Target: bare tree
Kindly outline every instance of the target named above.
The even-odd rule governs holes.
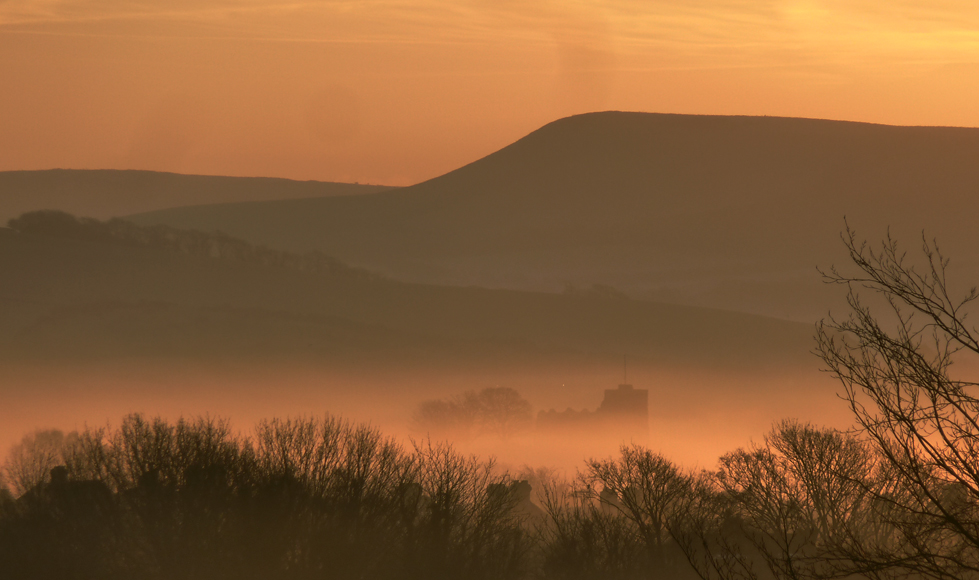
[[[868,569],[918,574],[940,579],[979,577],[979,401],[976,383],[954,377],[952,363],[979,353],[979,332],[967,323],[969,308],[979,295],[974,287],[955,297],[945,273],[949,264],[935,241],[922,237],[921,260],[911,260],[890,235],[876,248],[859,240],[848,225],[842,238],[856,271],[848,275],[834,268],[824,275],[827,281],[848,286],[849,317],[841,320],[831,318],[818,324],[816,352],[839,381],[860,430],[880,457],[880,467],[862,482],[882,522],[890,529],[869,539],[856,537],[850,546],[851,554],[863,558]],[[857,295],[861,289],[882,302],[884,311],[875,311]]]
[[[63,463],[63,452],[66,442],[66,436],[60,430],[38,430],[30,434],[24,436],[18,444],[12,447],[2,469],[3,478],[11,487],[14,495],[19,496],[41,484],[48,482],[51,469]]]
[[[648,551],[636,525],[607,502],[601,501],[590,484],[581,477],[572,482],[547,482],[542,487],[541,502],[546,515],[545,524],[538,527],[538,544],[540,552],[539,577],[561,580],[580,580],[600,578],[614,580],[648,578],[650,569]]]
[[[506,387],[494,387],[475,391],[468,391],[449,400],[431,400],[421,403],[413,416],[418,430],[437,436],[468,437],[486,434],[506,439],[532,426],[532,405],[514,389]]]
[[[696,575],[703,580],[756,580],[758,576],[755,571],[753,553],[742,529],[742,519],[738,512],[737,506],[721,485],[717,473],[705,471],[687,476],[685,489],[668,513],[666,524],[671,536]]]
[[[736,507],[742,533],[775,577],[796,579],[835,578],[863,572],[863,567],[848,558],[851,534],[867,534],[868,497],[864,483],[864,473],[874,465],[871,451],[851,434],[786,420],[778,423],[766,437],[763,444],[737,450],[722,457],[718,479],[725,493]]]
[[[592,460],[587,463],[586,480],[591,490],[602,490],[595,498],[608,505],[635,525],[644,544],[649,558],[660,569],[675,569],[678,563],[676,547],[667,525],[670,516],[688,489],[684,473],[675,465],[664,457],[636,445],[621,447],[619,459]]]
[[[525,572],[527,557],[533,547],[521,516],[514,512],[520,498],[513,492],[513,481],[508,474],[494,474],[495,462],[456,452],[450,445],[429,440],[415,442],[413,456],[418,465],[417,484],[424,505],[415,528],[413,550],[416,557],[426,560],[426,572],[416,577],[461,578],[516,578]],[[402,573],[399,577],[413,577]]]

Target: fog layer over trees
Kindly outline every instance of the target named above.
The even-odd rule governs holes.
[[[415,412],[413,418],[416,429],[423,433],[450,438],[455,440],[466,439],[483,434],[489,434],[505,440],[518,433],[528,431],[533,425],[532,405],[511,387],[494,387],[475,391],[469,391],[449,399],[433,399],[422,402]]]
[[[848,433],[787,419],[777,423],[764,439],[723,455],[714,470],[684,470],[665,457],[638,445],[624,446],[616,457],[589,459],[570,481],[537,469],[514,475],[495,469],[493,461],[463,454],[430,439],[405,443],[340,419],[272,419],[258,424],[248,437],[236,434],[225,420],[202,418],[172,422],[131,414],[116,428],[87,429],[80,433],[38,432],[26,436],[4,463],[0,496],[0,573],[16,578],[670,578],[731,579],[932,578],[937,580],[979,578],[979,386],[954,374],[952,365],[979,353],[979,333],[967,323],[969,307],[979,295],[974,288],[958,294],[946,275],[948,263],[935,242],[922,240],[922,260],[909,259],[892,238],[871,247],[849,230],[842,236],[856,272],[831,269],[825,279],[848,287],[849,317],[824,320],[817,328],[816,352],[840,383],[856,424]],[[504,437],[516,427],[495,420],[495,411],[506,410],[509,418],[527,416],[526,402],[510,389],[488,389],[421,406],[418,420],[448,412],[462,415],[472,428],[492,429]]]

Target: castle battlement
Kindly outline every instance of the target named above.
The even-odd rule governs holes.
[[[606,389],[601,403],[595,411],[567,409],[561,412],[552,409],[548,411],[539,411],[537,419],[537,431],[543,433],[559,433],[573,430],[577,431],[584,430],[617,438],[623,441],[646,442],[648,438],[649,423],[648,418],[648,407],[649,393],[647,389],[636,389],[632,384],[621,384],[615,389]]]

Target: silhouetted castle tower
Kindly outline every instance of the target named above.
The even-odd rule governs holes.
[[[617,439],[621,443],[629,442],[644,445],[648,444],[649,432],[648,390],[635,388],[627,382],[627,359],[623,355],[623,384],[618,385],[618,389],[605,389],[604,398],[598,409],[594,411],[585,410],[577,411],[570,408],[562,412],[551,409],[547,411],[540,410],[537,419],[537,431],[544,433],[564,433],[589,431],[593,434]]]
[[[596,412],[597,417],[601,420],[604,428],[624,439],[630,439],[638,443],[646,443],[649,428],[648,415],[648,389],[636,389],[630,384],[620,384],[617,389],[606,389],[602,403]]]
[[[539,412],[537,420],[537,428],[540,433],[573,433],[590,432],[594,435],[613,438],[622,443],[633,442],[639,444],[647,444],[649,432],[648,405],[648,389],[636,389],[630,384],[620,384],[617,389],[605,389],[604,398],[598,409],[594,411],[585,410],[577,411],[570,408],[562,412],[558,412],[553,409]]]

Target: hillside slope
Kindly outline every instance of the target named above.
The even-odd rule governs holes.
[[[376,337],[363,354],[383,360],[387,353],[427,345],[434,349],[432,362],[450,362],[459,345],[472,345],[470,354],[509,352],[517,362],[542,352],[618,357],[625,353],[646,364],[749,368],[791,366],[808,360],[811,327],[751,315],[638,301],[595,293],[568,295],[408,284],[364,275],[356,271],[309,272],[298,269],[190,255],[158,248],[57,238],[0,230],[0,269],[5,275],[0,336],[6,354],[22,359],[35,358],[193,355],[201,358],[243,355],[305,357],[311,345],[322,337],[324,350],[342,341],[344,327],[352,336]]]
[[[844,217],[870,239],[880,238],[888,226],[913,247],[922,230],[939,237],[963,272],[979,272],[979,233],[970,222],[979,209],[979,129],[891,126],[791,118],[694,116],[607,112],[582,115],[555,121],[500,151],[443,176],[408,188],[360,196],[178,208],[134,216],[134,221],[208,230],[216,229],[259,243],[295,250],[318,249],[352,264],[411,281],[557,291],[567,285],[610,284],[635,296],[809,320],[824,314],[838,291],[821,287],[815,268],[845,261],[838,238]]]
[[[373,193],[390,188],[378,186],[262,178],[186,175],[160,172],[131,170],[73,170],[56,169],[35,171],[0,171],[0,227],[9,220],[29,211],[53,209],[100,219],[178,206],[235,202],[275,200]]]

